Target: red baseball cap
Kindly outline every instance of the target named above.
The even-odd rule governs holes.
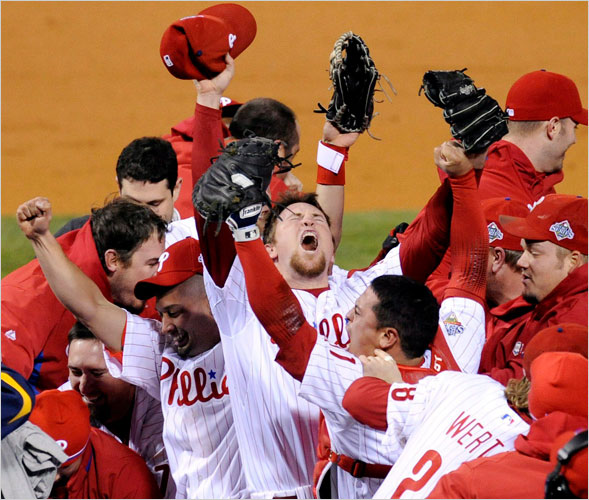
[[[90,413],[80,394],[73,390],[62,391],[56,390],[46,390],[37,395],[34,407],[30,415],[29,421],[36,425],[55,440],[69,457],[62,465],[67,465],[79,457],[86,448],[90,435]]]
[[[252,42],[255,37],[257,29],[256,22],[252,14],[244,7],[231,3],[223,3],[202,10],[199,14],[180,19],[167,28],[162,37],[160,47],[160,55],[168,71],[174,76],[180,79],[193,79],[200,80],[212,78],[224,70],[226,66],[225,56],[228,52],[234,59],[243,52]]]
[[[499,220],[500,213],[510,216],[525,217],[529,214],[528,208],[521,202],[507,198],[494,198],[483,200],[481,204],[486,219],[489,236],[489,245],[493,247],[501,247],[509,250],[522,251],[521,238],[518,238],[505,231]]]
[[[506,101],[506,111],[511,121],[538,121],[549,120],[555,116],[559,118],[570,118],[576,122],[584,125],[588,125],[588,111],[583,107],[577,87],[571,79],[563,75],[543,70],[539,70],[524,75],[513,84],[508,93]]]
[[[153,277],[138,282],[135,287],[134,292],[136,297],[142,300],[145,300],[160,294],[166,290],[179,284],[197,274],[203,275],[203,268],[202,259],[199,242],[191,236],[177,242],[170,246],[163,252],[159,258],[159,265],[156,273]]]
[[[502,225],[507,232],[515,236],[529,240],[548,241],[567,249],[580,251],[583,255],[587,255],[587,248],[588,200],[580,196],[556,194],[551,194],[544,197],[525,218],[502,215],[499,218]]]
[[[531,365],[531,383],[528,398],[528,407],[531,414],[538,419],[555,411],[559,411],[586,418],[588,414],[587,408],[588,404],[588,359],[577,353],[563,352],[545,352],[533,361]]]
[[[588,327],[573,323],[563,323],[545,328],[536,333],[530,341],[526,344],[523,359],[523,367],[525,372],[528,377],[530,376],[530,365],[538,356],[545,352],[574,352],[583,355],[586,359],[588,355]]]

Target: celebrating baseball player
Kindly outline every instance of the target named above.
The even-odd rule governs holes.
[[[337,498],[367,498],[373,495],[401,450],[381,445],[383,432],[357,423],[342,407],[341,403],[346,390],[353,381],[362,376],[362,366],[357,356],[372,356],[376,349],[381,349],[404,365],[407,377],[411,381],[446,368],[459,369],[476,372],[484,339],[484,312],[482,307],[485,285],[487,235],[476,192],[474,173],[470,170],[453,182],[454,196],[451,243],[460,259],[455,264],[455,273],[439,315],[436,301],[425,286],[401,276],[381,276],[374,279],[368,289],[358,298],[346,317],[349,345],[347,350],[331,344],[308,323],[294,294],[270,259],[259,238],[250,238],[233,222],[241,216],[233,213],[228,223],[233,228],[237,251],[244,272],[249,302],[258,319],[280,349],[276,359],[292,376],[301,382],[299,395],[320,407],[324,413],[332,444],[330,464],[337,464]],[[445,145],[444,151],[461,153],[455,146]],[[456,360],[452,357],[451,351],[457,353]],[[325,220],[316,223],[327,225]],[[469,224],[470,232],[464,231]]]
[[[17,212],[19,225],[32,244],[41,266],[55,294],[114,354],[108,363],[111,373],[145,389],[152,397],[160,400],[164,417],[163,437],[178,498],[233,498],[246,496],[229,399],[219,334],[205,295],[197,240],[189,238],[169,247],[162,255],[156,275],[139,283],[135,292],[141,299],[157,296],[156,306],[162,317],[162,322],[144,319],[115,306],[106,300],[94,283],[67,258],[49,230],[51,206],[47,199],[36,198],[20,206]]]

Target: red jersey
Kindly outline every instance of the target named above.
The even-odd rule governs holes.
[[[125,499],[161,498],[160,491],[154,478],[144,461],[138,454],[126,446],[118,442],[115,438],[96,428],[91,428],[90,440],[82,456],[82,460],[79,468],[69,479],[65,487],[54,487],[50,498],[69,498],[92,499],[116,498]]]

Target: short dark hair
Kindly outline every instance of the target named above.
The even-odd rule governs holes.
[[[123,149],[117,160],[116,173],[120,190],[124,179],[153,183],[157,183],[167,179],[169,189],[173,192],[178,176],[178,164],[176,154],[170,142],[158,137],[143,137],[134,140]]]
[[[91,220],[91,226],[92,234],[103,269],[108,273],[104,254],[109,248],[116,251],[123,264],[127,263],[139,246],[149,239],[155,231],[159,239],[164,239],[167,227],[165,221],[146,206],[131,201],[123,196],[113,200],[101,208],[92,209]]]
[[[330,221],[329,217],[318,202],[316,193],[306,193],[289,190],[281,194],[274,209],[269,214],[264,223],[262,234],[264,243],[272,243],[274,239],[275,229],[280,213],[289,206],[296,203],[305,203],[313,206],[317,208],[325,215],[328,225],[330,225]]]
[[[82,340],[93,340],[100,341],[85,325],[78,321],[72,326],[72,327],[68,333],[68,346],[75,340],[81,339]]]
[[[505,262],[511,270],[517,271],[518,269],[517,262],[523,254],[523,250],[519,250],[504,249],[505,255]]]
[[[241,106],[235,115],[229,127],[232,136],[238,139],[242,139],[247,136],[247,131],[253,132],[256,136],[270,139],[283,141],[286,145],[285,148],[287,152],[300,141],[296,127],[296,115],[289,107],[274,99],[270,98],[256,98],[247,102]]]
[[[380,303],[373,308],[377,321],[377,329],[385,327],[392,327],[398,331],[402,351],[408,358],[416,358],[422,356],[433,341],[438,328],[439,314],[439,306],[431,291],[424,285],[405,276],[393,275],[384,275],[374,279],[370,284]]]

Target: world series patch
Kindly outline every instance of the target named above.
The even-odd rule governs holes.
[[[443,321],[446,328],[448,335],[453,336],[457,335],[462,334],[464,330],[464,326],[460,323],[455,313],[451,312]]]
[[[552,224],[549,230],[554,233],[558,241],[565,239],[574,239],[574,233],[567,219],[563,221]]]
[[[497,240],[502,240],[504,235],[503,234],[495,222],[488,223],[489,243],[492,243]]]

